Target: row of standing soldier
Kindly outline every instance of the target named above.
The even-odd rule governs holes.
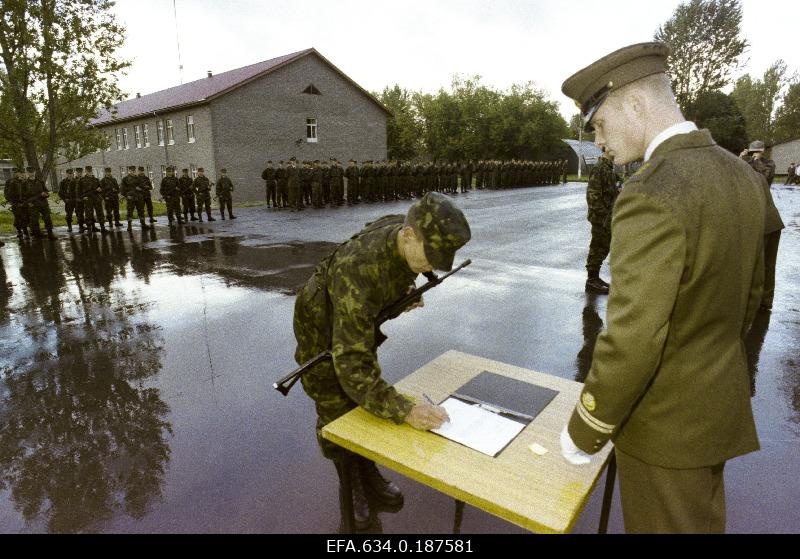
[[[262,178],[265,182],[268,207],[290,208],[294,211],[301,211],[305,206],[322,207],[326,204],[335,205],[351,204],[422,197],[427,192],[435,191],[453,194],[474,188],[481,189],[513,188],[523,186],[557,184],[561,178],[566,183],[567,161],[529,161],[523,160],[501,161],[490,160],[459,162],[415,163],[408,161],[363,161],[361,166],[353,159],[345,169],[334,157],[327,161],[298,161],[293,156],[284,167],[284,161],[279,161],[276,168],[270,160],[262,173]],[[347,188],[343,179],[347,179]]]
[[[28,167],[24,170],[17,168],[13,169],[13,176],[7,183],[5,189],[5,198],[10,205],[14,220],[14,224],[20,241],[25,237],[44,237],[39,226],[39,216],[43,220],[47,233],[48,238],[54,239],[53,228],[48,202],[49,192],[43,180],[35,171],[33,167]]]

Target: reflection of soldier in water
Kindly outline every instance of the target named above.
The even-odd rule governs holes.
[[[602,329],[604,324],[597,311],[597,303],[598,295],[595,293],[586,293],[586,302],[582,312],[583,334],[584,343],[576,358],[576,366],[577,370],[575,380],[579,382],[584,382],[591,368],[593,354],[597,337]]]
[[[139,312],[145,306],[123,289],[110,289],[115,267],[100,262],[112,260],[111,247],[83,237],[72,246],[71,281],[66,283],[59,245],[35,245],[20,247],[22,259],[21,272],[31,293],[31,306],[41,305],[40,311],[14,314],[20,324],[2,329],[13,351],[8,357],[9,373],[0,380],[0,487],[7,488],[12,501],[27,523],[42,518],[51,532],[89,532],[120,510],[137,519],[145,515],[152,501],[161,496],[164,474],[170,454],[167,437],[173,431],[165,418],[170,411],[155,388],[145,388],[141,382],[160,371],[163,340],[157,328],[140,319]],[[92,320],[109,308],[120,308],[113,320]]]
[[[749,331],[745,339],[745,343],[751,386],[751,396],[755,396],[756,390],[755,382],[758,371],[758,365],[762,348],[769,326],[771,315],[769,311],[763,309],[759,309],[754,318]]]

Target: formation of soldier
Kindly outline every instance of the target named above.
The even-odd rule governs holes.
[[[53,226],[48,203],[48,198],[50,193],[40,175],[36,173],[33,167],[28,167],[24,170],[17,168],[13,168],[13,176],[7,183],[5,189],[5,197],[11,208],[17,233],[19,239],[34,237],[40,238],[45,237],[39,225],[39,217],[43,221],[47,232],[46,237],[52,239],[56,238],[52,230]]]
[[[474,189],[494,189],[556,184],[567,179],[567,161],[492,160],[416,163],[409,161],[362,161],[360,166],[356,160],[350,160],[345,168],[334,157],[327,161],[298,161],[293,156],[286,164],[281,160],[276,166],[269,160],[261,176],[265,183],[267,207],[288,208],[295,212],[309,206],[319,209],[325,205],[338,206],[363,202],[369,203],[402,199],[420,198],[428,192],[455,194]]]

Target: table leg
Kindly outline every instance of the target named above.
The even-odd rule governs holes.
[[[453,534],[460,534],[464,508],[465,503],[459,500],[455,500],[455,514],[453,530]]]
[[[616,475],[616,460],[614,451],[612,450],[607,469],[606,476],[606,481],[602,505],[600,521],[598,531],[599,534],[606,534],[607,532],[608,521],[613,494]]]
[[[342,517],[342,529],[344,533],[355,533],[355,523],[353,507],[353,502],[352,483],[348,469],[348,464],[344,461],[335,460],[335,465],[340,483],[340,505]]]

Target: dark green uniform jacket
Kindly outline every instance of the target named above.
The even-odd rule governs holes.
[[[760,178],[749,169],[746,163],[716,145],[707,129],[671,137],[657,147],[651,160],[629,179],[616,202],[612,222],[611,267],[614,275],[607,308],[607,329],[598,337],[589,376],[569,424],[570,435],[579,448],[593,454],[612,437],[618,449],[649,464],[669,468],[697,468],[711,466],[759,448],[750,400],[750,385],[743,339],[760,303],[763,286],[764,197]]]

